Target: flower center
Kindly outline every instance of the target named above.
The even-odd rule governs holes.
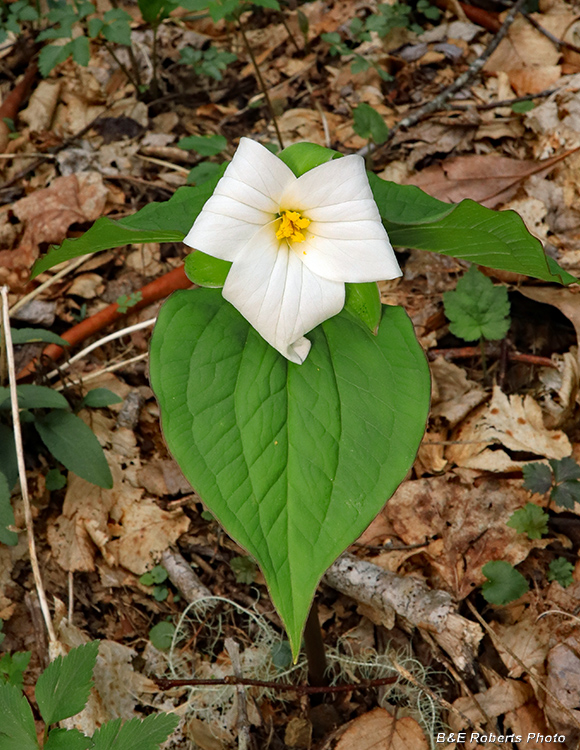
[[[281,223],[276,233],[277,239],[289,239],[295,242],[301,242],[305,241],[305,235],[301,230],[306,229],[311,222],[306,218],[302,217],[299,212],[286,210],[281,212],[280,217]]]

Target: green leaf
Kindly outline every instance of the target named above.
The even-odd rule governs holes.
[[[502,606],[507,604],[519,598],[529,590],[528,584],[523,575],[507,562],[503,561],[492,561],[482,567],[482,572],[488,580],[482,586],[482,593],[484,597],[489,603]]]
[[[100,219],[80,238],[73,240],[66,240],[59,248],[53,249],[45,256],[35,262],[31,278],[63,261],[90,253],[122,246],[133,243],[152,242],[180,242],[189,230],[206,201],[214,191],[217,178],[197,187],[183,187],[177,190],[169,201],[149,204],[135,214],[115,222],[105,217]]]
[[[14,486],[18,478],[18,468],[15,444],[13,431],[6,425],[0,422],[0,473],[4,475],[8,483],[8,488],[11,490]]]
[[[151,341],[150,378],[159,402],[165,438],[180,467],[212,513],[259,564],[265,576],[272,599],[286,625],[295,656],[299,650],[302,631],[317,583],[328,566],[369,524],[410,469],[425,427],[429,403],[429,371],[404,309],[384,306],[377,337],[345,310],[308,334],[313,346],[304,365],[290,363],[263,340],[217,290],[199,289],[174,293],[162,307]]]
[[[10,500],[11,493],[7,478],[3,473],[0,473],[0,543],[10,546],[15,546],[18,542],[18,534],[6,527],[15,525],[15,519]]]
[[[580,479],[580,467],[574,459],[568,456],[560,460],[553,459],[549,459],[548,462],[553,470],[556,483],[558,483],[569,480]]]
[[[149,571],[141,576],[139,580],[142,584],[147,585],[159,584],[167,580],[168,574],[167,570],[161,565],[156,565]]]
[[[65,397],[59,392],[48,387],[30,384],[17,385],[17,395],[19,407],[23,409],[43,408],[62,409],[69,409],[69,404]],[[10,391],[8,387],[0,387],[0,410],[8,410],[11,408],[10,395]]]
[[[169,650],[171,646],[174,633],[175,633],[175,626],[171,623],[167,621],[162,621],[151,628],[148,635],[153,646],[159,650]]]
[[[524,464],[523,471],[524,480],[523,487],[531,492],[541,494],[545,494],[552,488],[552,473],[547,465],[539,463]]]
[[[49,492],[62,489],[67,484],[67,478],[59,470],[55,468],[50,470],[47,474],[45,480],[45,484],[46,488]]]
[[[565,558],[563,557],[558,557],[550,562],[547,577],[549,581],[557,581],[562,587],[567,588],[573,583],[573,577],[574,565]]]
[[[61,346],[69,346],[69,343],[55,333],[39,328],[28,328],[16,329],[12,328],[11,331],[12,341],[14,345],[20,345],[29,343],[44,342],[57,344]]]
[[[97,37],[103,28],[105,24],[101,19],[95,17],[88,20],[87,25],[87,29],[89,36],[93,39]]]
[[[505,337],[510,326],[510,305],[508,299],[507,289],[503,286],[495,287],[490,279],[476,269],[472,265],[467,272],[458,282],[456,290],[445,292],[443,296],[445,313],[450,322],[450,329],[453,334],[467,341],[479,340],[483,338],[489,340],[496,340]]]
[[[288,641],[284,640],[273,645],[271,649],[271,656],[273,665],[279,670],[282,671],[288,669],[292,664],[292,652],[290,644]]]
[[[389,135],[389,130],[382,116],[372,107],[366,103],[362,103],[354,109],[353,113],[354,123],[354,130],[359,136],[366,139],[370,139],[379,145],[385,142]]]
[[[558,484],[552,491],[550,497],[559,507],[563,507],[570,510],[573,510],[576,502],[580,502],[580,482],[577,480],[569,480]]]
[[[113,486],[113,479],[103,451],[95,435],[85,423],[77,416],[65,411],[52,411],[46,415],[34,419],[35,426],[42,440],[50,452],[68,469],[87,481],[104,488],[109,489]]]
[[[46,725],[51,725],[73,716],[82,711],[86,704],[92,685],[92,674],[96,662],[99,645],[99,641],[93,641],[72,650],[64,657],[59,657],[52,661],[38,679],[35,690],[35,695],[41,715]]]
[[[187,176],[186,183],[189,185],[201,185],[210,180],[220,179],[223,175],[227,166],[228,162],[225,162],[221,164],[206,161],[192,168]]]
[[[287,147],[277,155],[294,173],[298,177],[313,168],[343,155],[338,152],[316,144],[308,143],[297,143]]]
[[[158,750],[160,744],[164,742],[177,726],[180,718],[174,714],[166,714],[160,713],[150,715],[143,720],[133,719],[121,725],[121,719],[109,721],[93,734],[93,750]]]
[[[200,251],[196,251],[185,257],[185,272],[190,281],[199,286],[213,288],[219,288],[223,287],[232,264],[231,262],[225,261],[206,254]]]
[[[375,333],[379,325],[382,313],[382,308],[380,298],[380,293],[376,282],[367,282],[363,283],[346,283],[346,299],[344,309],[348,311],[359,318],[372,333]]]
[[[250,557],[244,556],[238,556],[231,559],[230,566],[234,573],[236,582],[242,584],[250,584],[255,583],[257,571],[257,565]]]
[[[78,64],[84,67],[88,66],[90,58],[90,46],[88,37],[83,35],[76,38],[67,44],[65,47],[72,56],[74,61]]]
[[[84,397],[81,403],[81,407],[85,407],[100,408],[109,406],[117,403],[121,403],[123,399],[107,388],[96,388],[89,391]]]
[[[23,676],[24,672],[28,666],[31,656],[31,651],[17,652],[10,654],[6,653],[0,659],[0,683],[9,683],[21,689],[23,684]]]
[[[529,100],[525,101],[516,102],[512,103],[511,108],[513,112],[519,114],[528,112],[534,109],[536,106],[534,102]]]
[[[216,135],[207,135],[203,136],[188,136],[181,139],[176,146],[185,150],[194,150],[202,156],[214,156],[218,154],[227,147],[227,140],[224,136]]]
[[[280,11],[280,6],[278,0],[251,0],[251,3],[254,5],[270,9]]]
[[[546,257],[540,242],[529,233],[521,217],[513,211],[492,211],[471,200],[465,200],[456,205],[445,203],[429,196],[417,187],[390,183],[369,172],[369,179],[374,196],[393,245],[441,253],[459,258],[487,267],[510,271],[561,284],[568,284],[578,280],[559,267],[555,260]]]
[[[528,502],[525,507],[515,511],[511,516],[506,525],[514,529],[519,533],[526,533],[530,539],[540,539],[543,535],[548,533],[548,525],[549,515],[540,507],[532,503]]]
[[[68,729],[53,728],[50,732],[47,740],[43,747],[43,750],[87,750],[93,747],[92,740],[77,729]]]
[[[41,50],[39,54],[38,63],[40,72],[43,77],[47,77],[54,68],[68,57],[68,52],[66,49],[66,45],[62,46],[58,45],[45,45]]]
[[[30,705],[20,689],[13,684],[0,684],[0,750],[38,750],[39,746],[37,740],[35,723]]]

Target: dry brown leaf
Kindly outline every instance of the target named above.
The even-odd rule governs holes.
[[[481,155],[474,154],[465,156],[458,156],[447,159],[440,164],[433,165],[406,179],[406,184],[416,185],[432,196],[444,201],[455,203],[467,198],[477,201],[490,208],[505,202],[516,194],[522,181],[531,175],[537,174],[546,176],[565,155],[560,155],[542,161],[532,160],[520,160],[491,154]]]
[[[13,204],[12,209],[16,217],[26,226],[19,246],[14,250],[0,250],[0,267],[7,269],[16,269],[29,270],[39,253],[39,245],[43,243],[52,243],[59,244],[65,239],[68,228],[75,223],[81,224],[94,221],[102,215],[106,203],[107,189],[103,182],[102,175],[96,172],[86,172],[68,176],[56,178],[48,188],[40,189]]]
[[[545,711],[550,722],[558,732],[564,732],[571,747],[580,740],[580,711],[578,707],[580,703],[580,640],[577,635],[573,634],[564,641],[553,647],[548,654],[547,661],[547,684],[548,692],[545,699]],[[563,710],[557,701],[569,709],[571,715]]]
[[[428,547],[414,551],[420,561],[426,558],[431,569],[430,584],[435,588],[444,588],[461,600],[485,580],[480,568],[489,561],[501,559],[515,565],[525,560],[533,548],[546,546],[551,540],[531,540],[505,525],[514,511],[524,506],[529,500],[529,493],[521,487],[521,481],[505,480],[501,483],[492,477],[480,478],[476,472],[464,472],[462,477],[450,474],[443,476],[404,482],[397,490],[381,514],[389,521],[390,529],[407,545],[428,543]]]
[[[492,450],[487,447],[496,441],[510,450],[530,453],[547,458],[560,459],[571,454],[572,448],[567,435],[560,430],[549,430],[544,426],[541,408],[529,394],[524,397],[514,394],[508,397],[496,386],[490,403],[477,409],[463,422],[457,427],[452,436],[453,440],[464,443],[449,446],[446,452],[446,457],[458,466],[489,471],[502,472],[521,468],[527,462],[514,460],[504,450]]]
[[[526,738],[525,750],[552,750],[554,747],[557,750],[563,750],[565,746],[561,743],[552,741],[554,730],[548,726],[543,712],[535,701],[531,701],[511,712],[506,713],[505,722],[510,728],[512,732]],[[549,736],[550,738],[547,742],[542,740],[537,740],[533,737],[529,739],[530,735],[540,736],[544,737]]]
[[[442,357],[438,357],[435,361],[430,363],[430,367],[434,388],[432,399],[431,417],[438,417],[444,419],[447,425],[452,428],[464,419],[471,411],[482,403],[487,398],[487,394],[479,384],[468,379],[465,370],[446,360]]]
[[[45,131],[49,129],[54,115],[59,98],[62,84],[60,80],[44,80],[39,82],[31,96],[27,107],[19,113],[19,119],[27,123],[32,131]]]
[[[336,750],[410,750],[428,750],[429,744],[419,724],[409,716],[399,719],[393,717],[385,708],[376,708],[351,721],[337,743]]]
[[[68,294],[78,296],[87,299],[93,299],[101,295],[105,289],[105,285],[101,276],[95,273],[83,273],[75,278],[67,291]]]
[[[511,656],[510,652],[516,655],[526,668],[526,672],[532,671],[536,674],[541,672],[549,649],[549,639],[552,628],[545,617],[538,621],[536,615],[528,609],[523,618],[514,624],[505,625],[499,622],[492,622],[491,626],[499,638],[495,643],[498,652],[508,671],[508,676],[512,678],[520,678],[525,671],[516,660]]]
[[[181,509],[169,512],[160,509],[152,500],[145,498],[140,503],[125,504],[114,533],[119,537],[108,544],[107,549],[114,556],[118,563],[139,576],[149,570],[161,553],[189,529],[189,520]]]
[[[478,693],[471,697],[459,697],[452,705],[475,723],[483,723],[489,718],[495,718],[503,715],[509,711],[513,711],[522,706],[533,697],[533,690],[529,685],[523,682],[510,679],[507,679],[490,687],[487,691]],[[453,731],[465,731],[469,729],[463,725],[463,720],[454,713],[449,713],[449,723]]]

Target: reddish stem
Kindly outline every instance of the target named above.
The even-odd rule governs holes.
[[[175,290],[189,288],[192,284],[185,274],[184,267],[181,266],[145,285],[140,291],[142,296],[140,301],[125,312],[120,312],[118,303],[114,303],[69,329],[61,336],[72,346],[97,333],[107,326],[131,312],[138,310],[167,296]],[[63,348],[55,344],[49,344],[43,351],[41,357],[57,360],[63,355]],[[34,358],[19,372],[17,378],[22,379],[34,373],[40,358]]]

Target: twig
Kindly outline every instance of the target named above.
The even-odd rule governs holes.
[[[530,14],[523,12],[522,14],[527,21],[543,35],[547,38],[560,49],[564,48],[580,54],[580,47],[559,38],[554,35],[548,30],[545,28],[534,18]],[[579,19],[576,18],[575,21]]]
[[[474,357],[481,356],[481,350],[479,346],[468,346],[464,347],[439,349],[430,349],[427,353],[428,359],[432,361],[441,356],[448,360],[457,359],[464,359]],[[547,367],[557,368],[557,366],[550,358],[529,354],[514,352],[507,352],[507,358],[511,361],[520,362],[532,365]],[[495,347],[486,347],[487,354],[496,354]]]
[[[238,18],[237,24],[240,31],[247,51],[249,55],[258,79],[258,82],[265,99],[272,119],[279,143],[280,149],[284,149],[283,141],[271,101],[257,62],[243,26],[240,20]]]
[[[72,271],[87,261],[93,255],[92,253],[73,260],[64,268],[59,271],[22,298],[10,308],[10,313],[12,316],[19,310],[58,280]]]
[[[149,356],[148,352],[146,352],[131,358],[106,366],[77,379],[78,384],[82,384],[98,378],[105,373],[112,372],[122,369],[127,366],[143,360]],[[61,391],[66,387],[65,383],[55,387],[54,390]]]
[[[517,0],[509,11],[502,25],[482,54],[471,63],[467,70],[430,102],[428,102],[413,114],[403,119],[394,125],[390,132],[387,140],[391,140],[400,128],[407,129],[416,124],[427,115],[440,109],[442,105],[476,76],[493,53],[507,33],[517,14],[527,0]]]
[[[236,685],[237,703],[237,721],[236,721],[238,732],[238,750],[249,750],[251,744],[251,740],[247,710],[247,699],[245,687],[241,682]],[[225,649],[229,655],[235,677],[239,680],[242,679],[242,672],[240,658],[239,644],[233,639],[229,637],[224,640]]]
[[[100,339],[86,347],[72,357],[60,367],[48,373],[46,377],[51,378],[58,376],[63,369],[67,369],[72,364],[82,358],[95,349],[111,341],[118,339],[125,335],[153,326],[156,322],[156,318],[152,318],[114,332]]]
[[[8,372],[15,444],[17,457],[18,471],[26,526],[28,546],[31,565],[36,588],[50,643],[54,644],[57,640],[53,625],[40,571],[35,545],[32,515],[27,483],[17,391],[15,366],[10,324],[8,301],[8,286],[3,286],[0,291],[2,302],[2,315]]]
[[[395,683],[399,677],[394,676],[369,680],[361,680],[360,682],[340,685],[326,686],[293,685],[285,683],[245,678],[238,678],[234,675],[216,679],[177,679],[153,678],[161,690],[167,690],[177,687],[188,687],[207,686],[242,685],[250,687],[262,687],[281,692],[292,691],[299,695],[304,695],[349,692],[357,690],[374,688]]]
[[[448,103],[444,105],[444,109],[449,109],[463,111],[470,111],[474,109],[478,111],[487,111],[497,108],[510,106],[520,102],[531,101],[538,98],[545,98],[557,92],[557,88],[553,89],[547,89],[541,92],[533,94],[529,94],[512,98],[480,104],[471,105],[453,104]]]

